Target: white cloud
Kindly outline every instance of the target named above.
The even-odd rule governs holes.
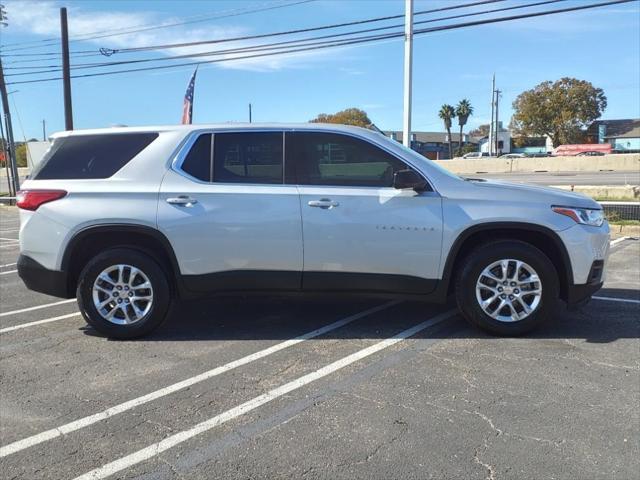
[[[193,42],[205,39],[210,40],[230,38],[252,34],[249,30],[240,26],[211,26],[194,28],[188,25],[178,27],[125,34],[73,43],[71,49],[89,50],[88,45],[95,46],[97,51],[102,47],[116,49]],[[68,11],[70,37],[87,35],[106,30],[127,30],[150,24],[168,24],[179,22],[180,18],[170,18],[151,11],[143,12],[106,11],[86,10],[83,5],[72,4]],[[7,0],[6,5],[11,20],[10,27],[12,32],[47,38],[59,36],[59,5],[51,1],[35,1],[27,3]],[[326,51],[313,51],[249,58],[213,64],[222,68],[256,71],[272,71],[287,68],[306,68],[312,60],[319,60],[327,55]],[[198,54],[218,50],[241,48],[257,44],[247,40],[185,47],[170,47],[149,52],[149,56],[165,55],[169,56]],[[179,59],[175,62],[186,62],[202,60],[229,59],[268,52],[241,52],[191,58]],[[112,61],[126,60],[132,57],[116,54],[108,58]],[[153,65],[169,65],[168,61]]]

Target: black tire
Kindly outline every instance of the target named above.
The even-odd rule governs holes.
[[[455,293],[457,304],[465,319],[473,325],[492,334],[503,336],[518,336],[530,331],[555,315],[558,305],[558,298],[559,286],[558,276],[554,266],[547,256],[537,248],[524,242],[515,240],[500,240],[479,246],[466,257],[456,275],[455,288]],[[476,284],[483,270],[494,262],[504,259],[510,259],[519,260],[531,266],[539,276],[542,288],[540,302],[530,315],[523,319],[510,322],[498,320],[485,313],[478,301],[476,294]]]
[[[113,248],[99,254],[89,261],[80,274],[76,294],[80,310],[87,323],[101,333],[111,338],[118,339],[131,339],[146,335],[161,325],[166,318],[171,302],[171,298],[167,275],[154,259],[147,255],[136,250],[125,248]],[[135,267],[143,272],[151,283],[153,294],[153,300],[149,309],[141,318],[130,324],[116,324],[106,319],[98,312],[93,300],[93,286],[96,279],[105,269],[118,264],[125,264]]]

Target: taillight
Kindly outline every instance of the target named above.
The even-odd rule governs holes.
[[[42,204],[57,200],[67,195],[67,192],[63,190],[21,190],[17,192],[16,200],[16,205],[21,209],[34,211],[38,209]]]

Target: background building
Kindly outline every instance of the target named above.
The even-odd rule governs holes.
[[[640,152],[640,119],[620,119],[616,120],[598,120],[593,122],[586,131],[587,142],[592,143],[611,143],[614,152],[625,153],[636,153]]]
[[[448,142],[448,136],[446,132],[413,132],[411,140],[411,148],[426,157],[433,160],[449,159]],[[382,131],[383,134],[399,142],[403,142],[403,135],[401,131]],[[455,156],[459,146],[460,134],[452,132],[451,134],[453,155]],[[462,135],[463,145],[469,144],[477,146],[479,139],[466,134]]]

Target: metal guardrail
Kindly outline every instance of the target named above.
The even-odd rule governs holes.
[[[604,202],[599,202],[603,207],[606,217],[610,222],[614,222],[617,220],[625,220],[640,221],[640,202],[628,202],[602,201]]]

